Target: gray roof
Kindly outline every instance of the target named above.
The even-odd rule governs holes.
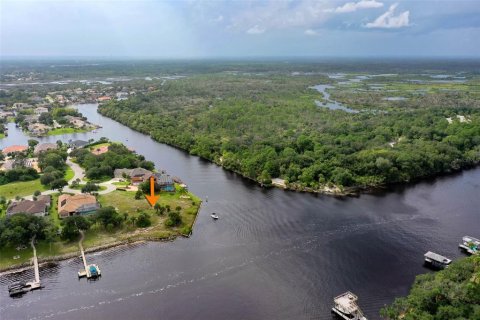
[[[161,173],[157,173],[153,176],[155,176],[157,184],[162,185],[170,185],[174,183],[172,178],[169,175]]]
[[[42,199],[37,199],[37,201],[25,200],[17,202],[12,203],[7,209],[7,215],[11,215],[19,213],[36,214],[45,212],[50,204],[50,196],[42,196]],[[48,203],[46,198],[44,197],[48,197]]]
[[[34,149],[34,153],[37,154],[41,152],[46,151],[50,149],[57,149],[58,147],[58,145],[54,143],[43,143],[36,145]]]
[[[70,141],[70,145],[74,147],[82,147],[88,144],[88,142],[86,141],[80,140],[76,140],[71,142]]]
[[[143,168],[135,168],[134,170],[133,168],[130,174],[131,177],[137,177],[141,176],[150,175],[152,174],[152,172]]]

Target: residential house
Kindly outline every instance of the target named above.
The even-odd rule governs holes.
[[[27,115],[24,117],[24,121],[30,123],[30,124],[35,123],[39,121],[39,115],[37,114],[33,114],[31,115]]]
[[[24,200],[12,203],[7,209],[7,215],[11,215],[20,213],[24,213],[42,217],[48,214],[48,210],[51,205],[51,199],[49,195],[41,195],[35,200]]]
[[[36,170],[38,172],[40,172],[40,168],[38,166],[38,159],[36,158],[28,158],[24,159],[6,159],[0,167],[0,171],[8,171],[19,167],[32,168]]]
[[[49,109],[45,107],[37,107],[36,109],[35,107],[34,113],[37,115],[41,115],[43,113],[48,113]]]
[[[175,190],[174,182],[172,178],[167,174],[163,173],[155,173],[154,175],[156,184],[159,186],[161,191],[174,192]]]
[[[42,143],[37,145],[36,145],[34,149],[34,154],[37,155],[41,153],[42,152],[53,149],[58,149],[58,145],[55,143]]]
[[[23,152],[27,150],[28,150],[28,148],[27,146],[19,145],[14,145],[7,147],[2,150],[2,153],[5,155],[7,155],[11,153],[16,153]]]
[[[47,133],[51,128],[51,127],[41,123],[33,123],[28,126],[28,130],[31,134],[36,135],[42,135]]]
[[[137,185],[143,182],[148,180],[153,173],[150,171],[143,168],[137,168],[133,169],[115,169],[114,173],[114,177],[117,178],[123,178],[125,173],[129,178],[130,178],[133,185]]]
[[[21,110],[26,109],[32,107],[27,103],[14,103],[12,107],[12,109],[19,110]]]
[[[7,119],[9,117],[13,117],[16,115],[13,112],[9,111],[0,111],[0,119]]]
[[[112,100],[111,99],[111,97],[107,96],[100,96],[102,97],[98,97],[97,100],[99,102],[103,102]]]
[[[74,140],[69,142],[70,147],[74,149],[81,148],[89,144],[87,141],[79,140]]]
[[[58,197],[58,213],[60,218],[64,218],[69,216],[80,215],[84,215],[93,213],[100,208],[100,206],[95,197],[95,196],[87,194],[79,194],[73,195],[63,194]]]

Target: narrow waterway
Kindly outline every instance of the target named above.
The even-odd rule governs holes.
[[[423,253],[431,250],[455,259],[463,256],[456,247],[463,235],[480,236],[480,168],[372,195],[342,199],[326,196],[282,191],[277,189],[264,189],[239,176],[177,149],[164,145],[96,113],[96,105],[83,105],[78,108],[92,122],[104,126],[98,132],[41,138],[49,141],[106,137],[124,143],[172,174],[183,178],[192,191],[209,202],[204,203],[191,238],[167,243],[150,243],[133,247],[122,247],[90,255],[86,257],[102,269],[102,278],[96,282],[79,281],[76,274],[83,264],[80,258],[62,262],[55,268],[41,268],[40,275],[44,289],[29,293],[18,299],[8,298],[7,285],[15,280],[32,278],[33,269],[20,274],[0,277],[0,319],[289,319],[332,319],[330,309],[333,297],[349,289],[359,296],[361,306],[369,319],[378,319],[379,308],[407,292],[416,274],[428,272],[423,266]],[[0,148],[13,144],[25,143],[29,139],[13,127],[8,138],[0,140]],[[217,212],[221,218],[215,222],[209,216],[211,212]]]

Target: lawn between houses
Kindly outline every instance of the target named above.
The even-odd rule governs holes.
[[[167,218],[167,214],[159,216],[144,198],[135,201],[135,192],[121,191],[117,190],[105,195],[99,195],[98,199],[102,207],[112,206],[117,209],[120,214],[127,213],[129,217],[138,215],[141,211],[146,212],[150,215],[152,223],[150,227],[144,228],[138,228],[132,225],[127,218],[122,226],[110,232],[97,224],[93,225],[85,234],[84,247],[87,251],[91,247],[105,246],[144,240],[151,240],[156,241],[171,239],[183,235],[189,235],[199,209],[201,202],[200,198],[190,193],[180,192],[177,186],[177,193],[160,193],[159,205],[169,205],[173,211],[178,206],[182,207],[180,213],[183,222],[180,226],[171,228],[165,226],[164,222]],[[50,244],[42,240],[36,245],[37,253],[40,261],[70,254],[74,254],[79,250],[77,241],[66,242],[58,239]],[[32,257],[32,249],[28,246],[24,249],[18,250],[12,247],[5,247],[0,250],[0,271],[27,264]],[[57,206],[58,202],[58,194],[52,194],[52,204],[48,217],[56,226],[61,226],[61,220],[58,216]],[[190,199],[180,198],[187,195]],[[19,255],[17,259],[12,258]]]
[[[95,128],[89,129],[91,130],[85,129],[81,129],[66,127],[68,128],[61,128],[53,129],[47,132],[47,136],[59,135],[75,133],[82,133],[90,131],[94,129]]]

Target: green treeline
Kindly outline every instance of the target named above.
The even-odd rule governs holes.
[[[363,188],[408,181],[450,172],[478,164],[480,160],[480,109],[473,107],[455,107],[453,95],[450,107],[445,107],[445,99],[438,105],[434,103],[420,107],[402,101],[401,107],[369,106],[353,106],[362,111],[356,114],[319,108],[314,104],[314,100],[322,100],[322,95],[309,87],[321,83],[332,83],[330,79],[323,75],[295,76],[274,74],[246,75],[219,74],[199,75],[167,82],[146,95],[139,95],[124,101],[113,101],[100,107],[99,112],[141,132],[151,135],[154,139],[186,150],[265,184],[269,183],[271,178],[279,177],[285,179],[291,188],[317,190],[330,186]],[[456,114],[465,115],[469,121],[461,122],[456,119]],[[353,100],[355,93],[351,91],[349,99]],[[453,122],[449,123],[446,118],[453,118]],[[470,95],[464,90],[461,95]]]
[[[419,320],[431,320],[480,319],[480,256],[473,256],[455,262],[445,270],[435,273],[430,273],[417,276],[408,296],[403,298],[397,298],[392,305],[385,308],[381,311],[382,315],[388,319]]]

